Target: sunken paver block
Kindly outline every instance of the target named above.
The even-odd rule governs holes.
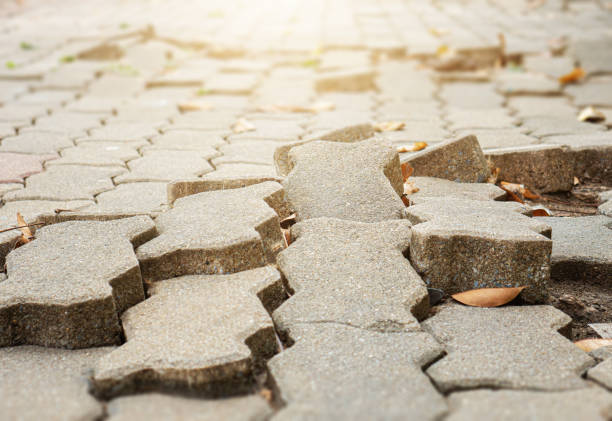
[[[128,183],[118,185],[115,189],[102,193],[96,197],[97,204],[84,208],[81,212],[88,213],[90,212],[97,213],[149,214],[161,211],[167,201],[167,184],[159,182],[139,182],[137,183]]]
[[[448,355],[432,365],[426,372],[442,392],[482,387],[519,389],[560,390],[586,387],[580,375],[596,362],[557,331],[567,329],[571,321],[570,317],[551,306],[514,306],[495,308],[481,308],[450,304],[440,309],[438,313],[421,324],[424,329],[432,334],[446,349]]]
[[[443,179],[431,177],[410,177],[409,180],[420,190],[407,196],[412,204],[420,203],[433,197],[466,199],[487,201],[492,200],[501,200],[506,197],[506,192],[493,184],[487,183],[459,183]]]
[[[450,413],[446,420],[451,421],[527,421],[531,420],[546,421],[573,421],[577,420],[594,421],[604,421],[612,415],[612,394],[597,388],[586,388],[579,390],[552,392],[497,390],[482,390],[454,393],[448,398]]]
[[[42,163],[48,160],[56,158],[56,155],[33,155],[9,153],[0,153],[0,183],[18,183],[23,182],[24,178],[43,171]]]
[[[118,315],[145,298],[139,265],[132,248],[155,235],[155,226],[149,217],[137,217],[111,222],[69,222],[48,226],[37,230],[35,240],[11,252],[6,258],[8,279],[0,285],[0,346],[27,344],[71,348],[80,348],[121,343],[121,327]]]
[[[337,142],[346,142],[344,143],[356,142],[367,139],[374,136],[375,132],[373,126],[368,123],[346,127],[323,134],[316,137],[295,142],[277,147],[274,153],[274,163],[278,174],[282,176],[288,175],[292,168],[288,156],[290,150],[294,147],[302,145],[313,140],[323,140]]]
[[[160,236],[139,247],[137,253],[145,279],[157,280],[188,274],[203,274],[230,273],[265,265],[274,262],[276,254],[283,248],[284,240],[280,230],[279,217],[289,216],[284,203],[284,193],[280,184],[273,182],[266,182],[239,189],[206,192],[181,198],[176,201],[173,209],[158,216],[156,222]]]
[[[250,164],[227,164],[219,167],[214,171],[203,176],[204,177],[182,180],[175,180],[168,184],[168,200],[171,204],[178,198],[207,191],[230,189],[239,188],[268,181],[273,181],[282,182],[282,177],[277,176],[273,167],[269,166]]]
[[[107,405],[108,421],[183,421],[187,420],[194,421],[262,421],[269,418],[272,414],[272,409],[262,397],[254,395],[250,396],[212,400],[193,399],[153,393],[134,396],[130,396],[114,399]]]
[[[75,146],[70,137],[64,134],[47,132],[36,132],[32,131],[19,134],[20,135],[3,138],[0,144],[0,152],[9,152],[35,154],[56,154],[61,149]]]
[[[95,167],[71,165],[51,166],[44,172],[30,176],[26,181],[25,189],[10,192],[3,196],[4,201],[27,200],[54,200],[58,201],[81,200],[92,200],[95,195],[115,188],[111,178],[123,173],[125,169],[113,167]]]
[[[529,286],[521,295],[528,301],[537,302],[545,300],[547,296],[547,285],[550,275],[550,259],[552,243],[546,236],[550,236],[550,227],[539,218],[529,218],[524,215],[529,210],[517,203],[458,199],[432,198],[407,209],[407,217],[413,224],[410,251],[410,259],[415,269],[430,287],[439,288],[450,294],[476,288]]]
[[[375,79],[376,74],[373,68],[365,67],[355,69],[326,72],[318,76],[315,82],[315,89],[320,93],[335,91],[348,92],[361,92],[376,89]]]
[[[427,148],[411,156],[404,161],[414,168],[414,176],[424,176],[442,178],[453,181],[473,183],[486,181],[490,174],[486,159],[475,136],[467,136],[460,139],[447,141],[435,146]]]
[[[67,350],[26,346],[0,349],[0,364],[3,368],[0,372],[0,411],[3,419],[10,420],[36,421],[41,419],[53,421],[75,421],[99,419],[104,415],[103,405],[88,393],[87,379],[89,370],[93,369],[97,360],[110,352],[113,348],[97,348],[81,350]]]
[[[599,281],[608,284],[612,278],[612,218],[602,215],[598,216],[572,217],[553,217],[539,218],[545,223],[552,227],[552,239],[553,243],[551,261],[553,278],[559,280]]]
[[[203,153],[191,151],[152,151],[146,152],[144,156],[128,163],[130,171],[115,178],[115,182],[119,183],[134,182],[167,182],[177,179],[198,176],[210,172],[214,170],[207,160],[220,154],[217,150],[212,149],[207,153]]]
[[[593,368],[589,369],[587,373],[588,378],[595,381],[600,384],[609,389],[612,390],[612,358],[609,358],[604,361]],[[611,411],[612,414],[612,408]]]
[[[390,144],[381,140],[360,142],[353,144],[319,141],[312,142],[292,149],[289,154],[292,170],[283,183],[289,205],[295,210],[298,220],[303,220],[321,217],[328,217],[367,222],[373,222],[404,218],[405,207],[400,197],[403,192],[403,182],[398,153]]]
[[[295,344],[269,361],[268,366],[282,400],[288,405],[275,414],[274,420],[328,420],[349,419],[353,420],[394,419],[437,420],[446,412],[446,405],[442,397],[423,373],[422,368],[440,356],[444,350],[425,332],[404,332],[391,334],[369,331],[339,324],[319,324],[315,325],[301,325],[292,332]]]
[[[574,168],[573,156],[568,152],[568,148],[551,145],[532,145],[519,147],[494,149],[487,150],[486,157],[493,167],[501,170],[498,178],[504,181],[523,184],[529,188],[544,193],[550,192],[567,191],[571,190],[573,186]]]
[[[122,317],[127,342],[99,361],[93,379],[97,393],[103,396],[115,396],[142,390],[181,389],[195,391],[217,397],[252,385],[252,368],[258,358],[269,357],[278,351],[273,322],[262,302],[276,304],[285,297],[280,274],[272,267],[265,267],[231,275],[187,276],[154,283],[149,290],[151,297],[126,312]]]
[[[404,256],[409,247],[411,232],[411,224],[404,220],[389,221],[372,224],[327,218],[317,218],[292,226],[292,237],[297,239],[291,246],[279,254],[277,260],[279,267],[294,295],[273,313],[273,317],[279,329],[290,330],[295,324],[332,322],[378,331],[398,331],[419,329],[417,321],[425,317],[429,308],[427,291],[423,282]]]

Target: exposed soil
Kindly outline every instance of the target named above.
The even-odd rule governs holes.
[[[593,215],[597,215],[597,207],[600,205],[599,194],[608,190],[612,189],[612,187],[598,182],[590,181],[586,181],[575,186],[570,192],[566,192],[542,194],[540,199],[526,202],[531,205],[542,205],[552,212],[552,216],[569,216],[576,217]]]

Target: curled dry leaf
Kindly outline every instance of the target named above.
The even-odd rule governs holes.
[[[296,214],[294,213],[280,221],[280,227],[283,229],[288,229],[293,225],[296,223]]]
[[[400,130],[405,126],[405,122],[395,121],[386,121],[384,122],[380,122],[373,125],[374,129],[379,132],[395,131],[399,131]]]
[[[528,189],[522,184],[511,183],[502,181],[500,183],[500,188],[511,194],[510,195],[514,200],[519,202],[524,203],[523,199],[536,200],[542,198],[537,194],[532,192]]]
[[[285,247],[288,247],[291,243],[291,239],[290,230],[288,229],[281,229],[282,233],[283,231],[283,235],[285,242]]]
[[[429,28],[429,31],[433,36],[438,37],[442,37],[448,34],[449,34],[450,31],[448,29],[444,28]]]
[[[195,111],[206,111],[211,110],[215,107],[211,104],[206,102],[200,101],[189,101],[182,103],[178,104],[178,108],[181,113]]]
[[[573,185],[575,186],[580,184],[580,181],[578,177],[574,176],[573,181]]]
[[[256,127],[251,122],[244,118],[240,118],[234,126],[233,128],[233,132],[236,133],[240,133],[257,130],[256,129]]]
[[[398,153],[413,152],[419,151],[427,147],[429,145],[425,142],[415,142],[412,146],[408,147],[409,146],[401,146],[397,148]]]
[[[406,182],[409,177],[413,174],[414,170],[414,168],[410,166],[407,162],[401,164],[401,169],[404,183],[405,182]]]
[[[26,244],[30,242],[34,237],[32,232],[22,215],[19,213],[17,213],[17,220],[19,228],[22,234],[21,238],[19,239],[19,243],[22,244]]]
[[[331,102],[327,101],[319,101],[310,106],[287,105],[279,104],[267,105],[259,106],[256,110],[260,112],[275,113],[287,112],[292,113],[317,113],[325,111],[330,111],[335,109],[335,104]]]
[[[407,194],[402,194],[401,197],[403,204],[407,207],[411,206],[410,205],[410,202],[406,195]]]
[[[585,76],[585,72],[582,68],[578,67],[576,68],[575,68],[570,72],[564,75],[559,78],[559,83],[563,85],[569,84],[571,83],[575,83],[581,80]]]
[[[415,193],[419,191],[419,189],[414,183],[410,181],[406,181],[404,184],[404,196],[409,195]]]
[[[585,122],[597,123],[602,122],[606,120],[606,116],[602,112],[591,106],[585,108],[579,113],[578,117],[578,121]]]
[[[590,352],[599,348],[606,346],[612,346],[612,339],[584,339],[573,343],[581,349],[586,352]]]
[[[498,288],[485,288],[466,291],[452,295],[452,298],[461,303],[469,306],[480,307],[497,307],[508,303],[515,299],[526,286],[522,286],[520,287]]]
[[[491,169],[491,173],[489,177],[487,178],[486,182],[492,184],[496,184],[498,180],[501,169],[496,167]]]
[[[273,400],[273,394],[271,390],[267,388],[262,388],[259,393],[261,397],[267,401],[269,403],[271,403]]]
[[[532,215],[535,217],[542,217],[551,216],[552,212],[548,209],[543,206],[540,205],[532,207],[533,210]]]

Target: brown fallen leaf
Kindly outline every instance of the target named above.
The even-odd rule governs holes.
[[[404,122],[396,121],[383,121],[385,122],[380,122],[373,125],[374,129],[379,132],[398,131],[402,129],[405,125],[405,123]]]
[[[34,237],[32,232],[30,228],[23,217],[20,213],[17,213],[17,220],[19,228],[22,234],[21,239],[20,237],[19,242],[22,244],[26,244],[30,242]]]
[[[590,339],[586,339],[580,340],[574,343],[577,346],[581,349],[586,352],[590,352],[599,348],[606,346],[612,346],[612,339],[606,338],[602,339],[596,338],[592,338]]]
[[[251,122],[244,118],[240,118],[234,126],[233,128],[233,132],[236,133],[240,133],[257,130],[256,129],[256,127]]]
[[[291,243],[291,239],[290,230],[288,229],[281,229],[283,233],[283,235],[285,242],[285,247],[288,247]]]
[[[404,183],[406,182],[409,177],[413,174],[414,170],[414,168],[410,166],[407,162],[401,164],[401,169]]]
[[[580,184],[580,181],[578,177],[574,176],[573,181],[573,185],[575,186]]]
[[[411,147],[403,146],[398,147],[397,150],[398,153],[413,152],[419,151],[427,147],[429,145],[425,142],[415,142]]]
[[[414,183],[410,181],[406,181],[404,184],[404,195],[409,195],[417,192],[420,190]]]
[[[577,120],[583,122],[598,123],[602,122],[606,120],[606,116],[602,112],[591,106],[590,106],[583,109],[579,114]]]
[[[491,169],[491,173],[486,182],[492,184],[496,184],[498,180],[501,169],[496,167]]]
[[[406,195],[407,194],[402,194],[401,197],[403,204],[407,207],[411,206],[410,205],[410,202]]]
[[[533,209],[532,216],[537,217],[542,217],[551,216],[552,212],[543,206],[539,205],[537,206],[533,206],[532,209]]]
[[[296,214],[294,213],[289,216],[285,218],[280,221],[280,227],[283,229],[288,229],[293,225],[296,223]]]
[[[536,200],[542,198],[537,194],[532,192],[528,189],[522,184],[513,183],[502,181],[500,183],[500,187],[506,191],[512,193],[519,198],[521,203],[523,203],[523,199]]]
[[[215,107],[211,104],[206,102],[198,101],[191,101],[178,104],[178,108],[181,113],[195,111],[208,111],[213,109]]]
[[[581,68],[580,67],[576,67],[570,72],[564,75],[559,78],[559,83],[563,85],[569,84],[571,83],[575,83],[582,79],[585,75],[585,71]]]
[[[261,397],[265,399],[268,403],[271,403],[273,400],[273,394],[271,390],[267,388],[262,388],[259,393]]]
[[[507,193],[510,198],[514,201],[518,202],[522,204],[525,204],[524,200],[523,200],[515,193],[511,190],[507,188],[500,184],[499,187]]]
[[[525,287],[521,286],[522,287],[496,288],[483,288],[466,291],[452,295],[452,298],[461,303],[469,306],[480,307],[497,307],[508,303],[516,298]]]

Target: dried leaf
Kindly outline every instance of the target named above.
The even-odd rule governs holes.
[[[288,229],[293,225],[296,223],[296,215],[295,213],[287,217],[280,221],[280,227],[283,229]]]
[[[410,205],[410,202],[405,193],[401,197],[403,204],[407,207],[411,206]]]
[[[433,36],[437,37],[441,37],[448,34],[449,32],[449,30],[445,28],[429,28],[429,31]]]
[[[285,246],[288,247],[291,243],[291,239],[290,230],[288,229],[280,229],[282,230],[285,242]]]
[[[413,182],[407,181],[404,184],[404,195],[409,195],[417,192],[420,190]]]
[[[492,184],[496,184],[498,180],[499,175],[501,170],[500,168],[493,168],[489,177],[488,177],[486,182]]]
[[[504,186],[504,185],[500,183],[499,187],[507,193],[512,200],[520,203],[523,204],[525,203],[516,193],[509,189],[505,187]]]
[[[271,390],[267,388],[263,388],[259,393],[268,403],[271,403],[273,400],[273,394]]]
[[[612,339],[584,339],[573,343],[581,349],[586,352],[590,352],[599,348],[606,346],[612,346]]]
[[[436,55],[439,57],[451,53],[451,49],[446,45],[441,45],[437,48],[436,53]]]
[[[539,206],[535,206],[532,208],[533,210],[532,214],[534,217],[551,216],[552,212],[543,206],[537,205]]]
[[[585,122],[597,123],[602,122],[606,120],[606,116],[602,112],[591,106],[585,108],[579,113],[578,117],[578,121]]]
[[[574,176],[573,181],[573,185],[575,186],[580,184],[580,179],[579,181],[578,177]]]
[[[406,182],[409,177],[413,174],[414,170],[414,168],[410,166],[407,162],[401,164],[401,169],[404,183],[405,182]]]
[[[236,133],[240,133],[257,130],[256,129],[256,127],[251,122],[244,118],[240,118],[234,126],[233,128],[233,132]]]
[[[397,149],[398,153],[412,152],[419,151],[427,147],[429,145],[425,142],[415,142],[411,147],[403,146],[398,147]]]
[[[580,67],[576,67],[570,72],[564,75],[559,78],[559,83],[563,85],[569,84],[571,83],[575,83],[582,79],[585,75],[585,71],[581,68]]]
[[[211,110],[215,107],[211,104],[206,102],[200,101],[191,101],[178,104],[179,111],[183,113],[185,112],[198,111],[206,111]]]
[[[500,182],[500,187],[506,191],[510,191],[522,199],[537,200],[541,198],[540,196],[532,192],[528,189],[522,184],[511,183],[503,181]]]
[[[404,122],[396,121],[386,121],[384,122],[380,122],[373,125],[374,129],[379,132],[398,131],[402,129],[405,125],[405,123]]]
[[[469,306],[480,307],[497,307],[508,303],[515,299],[525,287],[521,286],[522,287],[496,288],[485,288],[466,291],[452,295],[452,298],[461,303]]]
[[[324,111],[330,111],[335,109],[335,104],[331,102],[327,101],[322,101],[314,103],[312,106],[305,107],[296,105],[285,105],[281,104],[265,105],[257,107],[256,111],[263,112],[278,113],[282,112],[299,113],[318,113]]]
[[[20,227],[19,230],[21,231],[22,235],[19,241],[22,244],[26,244],[30,242],[34,237],[28,225],[23,217],[20,213],[17,213],[17,218],[18,226]]]

